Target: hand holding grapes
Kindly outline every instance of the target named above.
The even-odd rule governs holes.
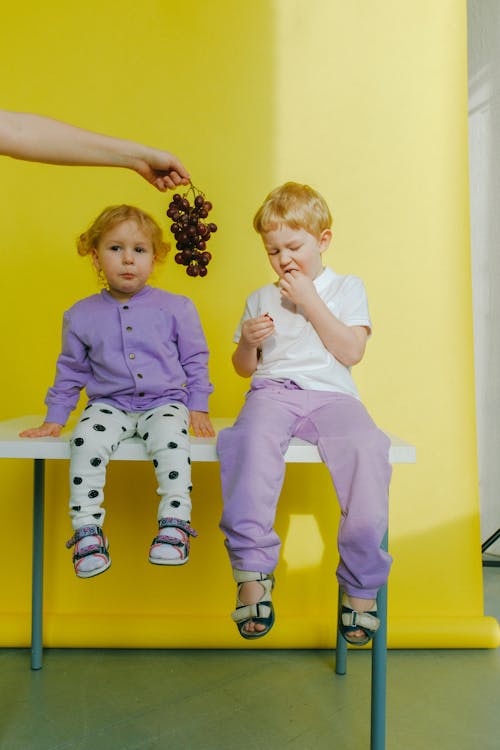
[[[267,338],[274,333],[275,328],[273,319],[267,313],[265,314],[245,321],[242,326],[241,337],[241,343],[248,348],[253,348],[257,347]]]

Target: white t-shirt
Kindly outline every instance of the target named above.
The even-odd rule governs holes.
[[[273,283],[254,291],[247,299],[245,309],[234,338],[237,344],[241,335],[241,327],[244,321],[268,313],[274,319],[275,333],[263,342],[261,355],[253,378],[291,379],[303,389],[342,392],[360,398],[348,367],[344,365],[328,352],[312,325],[306,318],[300,308],[281,296],[279,288]],[[321,298],[336,317],[348,326],[365,326],[372,332],[365,287],[361,279],[352,275],[338,275],[329,268],[325,269],[313,282]]]

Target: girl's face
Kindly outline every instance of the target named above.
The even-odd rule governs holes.
[[[323,270],[321,255],[329,246],[332,234],[329,229],[324,229],[319,238],[311,234],[304,229],[293,229],[283,223],[275,229],[262,233],[263,242],[271,265],[280,279],[289,271],[295,270],[301,272],[311,279],[315,279]]]
[[[94,264],[98,271],[102,271],[107,279],[110,294],[119,301],[126,301],[142,289],[146,284],[154,268],[154,250],[151,236],[143,231],[139,225],[133,220],[127,220],[115,225],[108,231],[103,234],[92,254]]]

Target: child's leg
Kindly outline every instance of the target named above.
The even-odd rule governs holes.
[[[70,515],[74,529],[94,524],[102,525],[105,517],[105,511],[102,505],[104,499],[103,490],[105,483],[107,465],[112,454],[117,448],[121,440],[135,434],[135,419],[115,407],[101,403],[93,403],[86,407],[72,435],[70,443],[71,452],[70,469]]]
[[[68,543],[68,547],[75,546],[73,560],[77,575],[84,578],[96,575],[107,569],[110,564],[107,541],[101,529],[106,512],[102,506],[107,464],[112,453],[118,446],[121,440],[134,434],[135,430],[135,420],[120,410],[106,404],[95,403],[86,407],[71,437],[70,486],[70,514],[75,535]]]
[[[220,526],[226,537],[226,544],[232,567],[241,571],[258,571],[262,573],[273,573],[278,560],[280,541],[273,528],[277,504],[284,477],[285,465],[283,457],[295,424],[299,416],[295,396],[303,391],[290,390],[284,385],[251,390],[235,424],[219,433],[217,447],[221,471],[221,479],[224,508]]]
[[[152,563],[168,565],[182,564],[187,562],[189,554],[189,536],[195,535],[189,524],[191,516],[191,467],[189,433],[189,411],[182,403],[172,403],[141,414],[138,420],[137,431],[144,441],[149,455],[152,457],[159,486],[157,491],[161,498],[158,508],[159,534],[152,542],[149,558]]]
[[[317,443],[320,454],[331,474],[341,509],[338,539],[340,558],[337,574],[340,586],[351,599],[374,600],[378,590],[387,580],[391,563],[391,556],[380,548],[388,524],[388,490],[392,470],[389,461],[390,442],[386,435],[376,426],[361,402],[349,396],[334,394],[322,398],[315,393],[313,399],[321,399],[322,403],[311,402],[315,408],[296,434],[303,438]]]
[[[233,569],[233,576],[237,584],[236,608],[232,615],[241,636],[247,639],[260,638],[268,633],[274,622],[274,611],[271,599],[271,592],[274,582],[273,572],[278,562],[280,540],[273,528],[277,504],[283,481],[285,468],[284,455],[295,425],[300,417],[304,393],[292,383],[261,384],[253,387],[235,424],[219,433],[217,447],[220,461],[224,510],[220,526],[226,537],[226,545]]]

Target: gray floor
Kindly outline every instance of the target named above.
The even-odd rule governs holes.
[[[28,653],[25,649],[0,649],[0,750],[247,750],[331,750],[364,750],[369,748],[369,652],[349,652],[347,677],[334,675],[332,651],[148,651],[46,650],[43,671],[31,672]],[[387,750],[497,750],[500,746],[500,649],[490,650],[389,651],[388,660],[388,687]],[[485,613],[500,618],[500,568],[485,568]]]

